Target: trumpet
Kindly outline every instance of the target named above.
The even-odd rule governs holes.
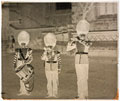
[[[78,42],[86,46],[91,46],[92,44],[92,42],[91,41],[87,41],[84,39],[85,40],[81,39],[79,38],[81,37],[76,36],[78,37],[72,38],[71,39],[72,42],[70,43],[73,44],[77,42]]]
[[[54,50],[52,48],[48,47],[47,47],[43,49],[45,50],[43,51],[45,51],[47,56],[49,60],[53,59],[55,56]]]

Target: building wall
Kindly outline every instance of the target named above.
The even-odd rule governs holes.
[[[93,31],[109,30],[117,30],[117,3],[93,3],[93,5],[89,11],[86,16],[86,20],[88,20],[88,22],[89,22],[91,26],[90,25],[90,30]],[[84,13],[86,12],[82,11],[85,9],[86,5],[90,5],[90,3],[72,3],[72,14],[73,12],[72,19],[72,23],[74,23],[76,25],[78,21],[82,19],[83,12]]]
[[[83,3],[72,3],[72,9],[60,10],[56,10],[56,4],[54,3],[43,3],[39,4],[17,4],[11,5],[6,8],[3,8],[3,24],[2,31],[3,35],[2,40],[7,40],[8,36],[13,35],[15,35],[14,36],[16,40],[16,45],[18,48],[17,37],[20,31],[25,30],[29,32],[31,37],[31,40],[29,46],[34,49],[42,49],[44,45],[43,41],[43,37],[46,33],[51,32],[51,31],[55,33],[58,41],[59,41],[59,45],[56,45],[59,47],[57,47],[60,51],[65,52],[66,48],[66,43],[69,39],[71,36],[76,34],[75,27],[77,23],[81,18],[82,20],[82,8],[79,6]],[[97,4],[96,2],[94,5],[88,13],[86,17],[86,18],[89,22],[91,25],[90,31],[96,31],[95,33],[91,32],[90,32],[89,36],[90,40],[95,41],[117,41],[117,34],[118,36],[117,27],[117,14],[107,14],[112,12],[102,13],[104,14],[98,13],[100,12],[99,4]],[[114,31],[110,31],[110,32],[108,30],[116,30]],[[100,5],[103,5],[104,7],[104,4],[100,4]],[[102,33],[98,33],[102,31]],[[102,30],[106,30],[107,31],[104,31]],[[105,38],[102,37],[106,36],[105,37]],[[84,4],[83,7],[85,6]],[[62,42],[63,44],[60,43]]]
[[[30,3],[21,3],[19,4],[15,4],[18,6],[12,5],[14,4],[9,4],[11,5],[10,8],[10,20],[12,25],[19,29],[26,29],[30,28],[28,29],[37,28],[35,27],[39,28],[41,25],[45,25],[46,24],[45,13],[46,12],[45,9],[46,5],[44,3],[38,4],[35,3],[34,5]],[[15,15],[17,16],[14,16]]]
[[[40,4],[34,3],[36,4],[28,3],[16,3],[18,4],[13,3],[11,4],[10,4],[8,8],[3,8],[3,31],[4,31],[6,30],[6,26],[14,28],[16,30],[26,30],[33,29],[35,30],[44,28],[40,32],[40,33],[46,31],[45,27],[46,28],[53,28],[54,26],[54,31],[59,32],[56,30],[56,26],[57,27],[65,26],[66,27],[73,24],[73,31],[75,31],[75,27],[77,23],[81,18],[82,20],[82,10],[87,3],[72,3],[72,9],[61,10],[57,10],[56,7],[56,3],[38,3]],[[91,9],[88,13],[86,17],[86,18],[89,22],[91,25],[90,29],[91,31],[110,30],[117,30],[117,7],[116,9],[117,4],[115,3],[110,4],[102,3],[94,3],[92,8]],[[10,35],[11,33],[15,33],[10,30],[9,30],[8,35]],[[81,8],[82,6],[80,5],[83,5],[83,8]],[[113,5],[112,8],[111,7],[111,5]],[[6,34],[2,35],[5,36]],[[108,7],[105,6],[108,5]],[[37,33],[37,32],[38,31],[34,32]],[[88,5],[90,4],[89,2]],[[113,7],[113,10],[110,9],[112,9]],[[62,32],[61,30],[60,33]],[[5,38],[8,36],[4,37]],[[4,17],[5,16],[7,17]],[[5,25],[6,24],[8,25]],[[7,28],[8,29],[10,28]]]
[[[43,27],[60,26],[67,24],[71,22],[71,17],[70,19],[71,15],[70,15],[71,10],[56,10],[56,4],[54,3],[42,3],[36,4],[38,3],[33,4],[27,3],[28,4],[23,3],[21,4],[15,4],[17,5],[9,4],[11,5],[10,8],[10,20],[13,26],[17,27],[19,29],[30,29]],[[19,19],[20,23],[15,23],[15,19],[17,22]],[[12,22],[13,20],[14,22],[14,23]]]
[[[3,6],[2,13],[2,39],[7,40],[7,38],[9,34],[9,11],[8,4],[7,4]]]

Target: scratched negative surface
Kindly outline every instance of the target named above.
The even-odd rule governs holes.
[[[65,4],[66,3],[22,3],[16,2],[18,3],[4,3],[2,6],[2,90],[1,94],[3,99],[72,99],[76,99],[77,93],[77,78],[75,68],[75,58],[74,54],[66,52],[67,43],[71,38],[76,36],[76,26],[78,21],[82,19],[82,15],[85,13],[84,8],[87,11],[85,19],[90,23],[90,30],[88,34],[87,40],[89,40],[93,43],[89,50],[88,54],[89,58],[89,64],[88,87],[88,99],[113,99],[116,97],[118,88],[118,70],[117,66],[118,62],[118,53],[117,48],[118,50],[117,44],[118,40],[117,17],[117,2],[109,3],[98,3],[100,2],[94,3],[80,3],[82,2],[74,3],[70,2]],[[33,48],[33,60],[31,64],[34,68],[35,75],[34,76],[34,86],[33,90],[29,96],[25,95],[18,96],[20,86],[20,82],[19,78],[15,73],[13,65],[15,50],[15,48],[20,48],[17,37],[19,33],[24,30],[30,34],[30,41],[28,47]],[[52,98],[47,98],[47,80],[45,74],[45,70],[44,63],[41,59],[41,55],[43,54],[43,49],[45,45],[43,38],[49,32],[54,33],[57,39],[57,43],[55,49],[61,53],[61,73],[58,75],[59,79],[58,94],[57,98],[51,97]],[[15,40],[15,45],[13,44]]]

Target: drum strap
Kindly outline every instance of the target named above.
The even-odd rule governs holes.
[[[21,49],[20,50],[20,54],[22,57],[22,59],[26,60]]]

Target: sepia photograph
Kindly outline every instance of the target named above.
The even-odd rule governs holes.
[[[22,100],[26,99],[35,100],[40,99],[44,100],[46,99],[50,99],[81,100],[87,100],[91,99],[100,100],[104,99],[109,100],[118,100],[119,96],[118,81],[118,39],[119,35],[118,28],[118,2],[2,2],[2,10],[1,15],[2,19],[1,23],[1,45],[2,47],[1,52],[2,58],[1,56],[2,63],[1,67],[2,89],[1,95],[4,100],[9,100],[13,99],[15,100],[22,99]]]

